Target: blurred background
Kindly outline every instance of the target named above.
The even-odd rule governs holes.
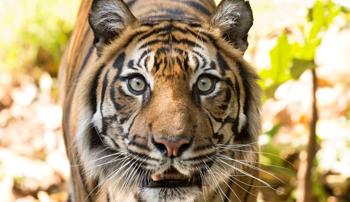
[[[306,162],[306,156],[315,156],[310,168],[312,172],[309,181],[312,186],[311,201],[330,202],[350,202],[350,0],[250,0],[256,20],[249,38],[250,46],[245,57],[257,70],[261,77],[260,84],[264,90],[263,101],[263,132],[259,140],[261,147],[261,178],[272,186],[263,188],[259,201],[296,201],[298,197],[298,188],[303,177],[304,169],[311,165]],[[0,0],[0,167],[0,202],[34,202],[66,201],[69,176],[69,165],[66,158],[61,133],[61,110],[58,103],[57,72],[60,60],[73,28],[80,0]],[[308,145],[310,135],[314,134],[315,138]],[[314,109],[318,109],[318,116],[312,116]]]

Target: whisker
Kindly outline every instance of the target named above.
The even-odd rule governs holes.
[[[251,142],[246,144],[235,144],[237,143],[231,144],[216,144],[216,146],[220,147],[224,147],[239,148],[249,146],[254,145],[254,146],[258,144],[260,142],[256,141]]]
[[[101,187],[108,181],[108,177],[111,176],[112,174],[112,173],[108,176],[107,175],[107,180],[106,181],[101,183],[100,185],[100,183],[91,190],[87,196],[86,195],[85,201],[87,201],[87,200],[97,189]],[[126,159],[126,156],[125,159],[124,158],[123,163]]]
[[[132,166],[130,166],[131,170],[132,170],[134,171],[130,172],[130,179],[126,178],[128,179],[124,181],[128,182],[125,184],[125,188],[130,187],[132,182],[135,181],[132,179],[136,178],[135,175],[137,175],[137,170],[140,169],[140,168],[142,164],[143,163],[148,159],[144,158],[140,160],[141,162],[142,163],[138,163],[136,160],[134,163],[138,164],[137,168],[135,168]],[[123,184],[122,189],[123,191],[123,188],[124,184]]]
[[[233,166],[229,164],[222,160],[223,159],[218,158],[217,160],[221,162],[235,170],[241,173],[245,174],[245,175],[254,179],[265,185],[271,189],[279,193],[281,193],[280,191],[274,188],[269,184],[263,180],[260,179],[250,174],[243,170]]]
[[[217,147],[219,150],[220,151],[228,150],[233,151],[241,152],[246,153],[250,153],[263,155],[268,156],[274,157],[281,160],[289,165],[289,166],[294,167],[294,165],[290,162],[286,160],[275,154],[268,152],[255,151],[249,150],[242,150],[234,148],[228,147]]]
[[[249,167],[250,168],[251,168],[260,172],[262,172],[278,180],[279,182],[284,183],[286,183],[282,181],[284,180],[282,180],[276,176],[269,172],[264,170],[264,169],[254,166],[253,164],[245,163],[237,159],[234,159],[224,155],[220,155],[220,153],[217,157],[226,159],[227,160],[236,162]]]
[[[234,177],[244,177],[247,175],[238,175],[230,174],[230,178],[231,177],[235,178],[235,180],[240,181],[238,182],[242,182],[237,179],[237,178]],[[221,172],[225,172],[225,168],[222,166],[220,165],[223,165],[218,162],[218,169],[222,170],[221,171]],[[231,179],[229,180],[236,184],[241,188],[244,190],[244,188],[242,187]],[[243,182],[242,183],[246,185],[250,186],[252,185]],[[251,194],[254,196],[257,196],[253,194]],[[262,186],[265,187],[267,186]]]
[[[121,154],[119,155],[114,158],[109,160],[109,161],[99,164],[96,165],[91,168],[92,169],[96,168],[109,164],[116,162],[119,160],[123,159],[125,157],[120,155],[124,155],[122,154]]]
[[[228,201],[232,201],[228,198],[227,197],[223,191],[220,185],[220,184],[215,177],[210,167],[203,161],[203,162],[207,168],[207,170],[212,177],[213,180],[216,184],[216,188],[218,188],[218,189],[221,194],[219,194],[220,197],[222,201],[224,201],[222,196],[224,196]]]
[[[226,179],[224,182],[231,191],[240,202],[241,202],[241,201],[237,194],[236,193],[226,181]],[[236,184],[244,190],[247,191],[231,179],[229,178],[227,179]],[[224,173],[225,172],[222,168],[221,170],[219,165],[217,168],[218,169],[220,169],[220,172],[217,173]]]
[[[242,187],[238,184],[241,183],[248,186],[260,188],[262,187],[263,188],[267,187],[262,185],[261,186],[257,185],[255,185],[249,184],[238,179],[236,178],[239,177],[244,177],[247,175],[230,175],[230,177],[235,178],[233,179],[235,180],[229,179],[231,181],[241,188],[242,189],[246,191],[248,191],[243,188],[244,187]],[[223,170],[224,172],[224,167],[220,166],[223,165],[219,163],[218,165],[222,172]],[[252,195],[256,197],[257,197],[257,195],[250,193]],[[240,182],[238,183],[234,181],[234,180],[239,181],[237,182]]]

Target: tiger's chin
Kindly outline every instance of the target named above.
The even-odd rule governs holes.
[[[190,186],[185,187],[161,187],[155,188],[143,187],[141,190],[140,195],[139,195],[142,200],[142,201],[151,202],[182,202],[193,202],[202,192],[201,193],[201,188],[197,186]]]

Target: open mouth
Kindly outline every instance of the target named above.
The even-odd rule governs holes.
[[[194,175],[190,177],[182,174],[178,172],[175,168],[171,167],[163,173],[159,174],[155,174],[151,175],[149,179],[144,180],[143,185],[143,187],[152,188],[168,188],[185,187],[189,187],[196,186],[201,187],[201,180],[198,174],[194,174]]]

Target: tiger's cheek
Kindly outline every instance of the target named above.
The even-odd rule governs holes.
[[[126,136],[129,132],[130,127],[132,124],[133,120],[142,106],[140,100],[133,96],[128,94],[127,89],[125,85],[121,80],[116,79],[111,83],[109,97],[110,100],[109,104],[113,111],[112,111],[114,115],[116,124],[105,126],[110,129],[109,134],[117,133],[121,135]],[[117,127],[112,127],[115,126]]]
[[[220,85],[220,86],[216,93],[210,96],[204,97],[202,99],[201,103],[203,108],[210,113],[210,114],[214,119],[218,120],[222,120],[224,119],[231,114],[235,114],[237,111],[237,103],[235,103],[233,97],[234,99],[235,94],[234,93],[230,87],[226,85]]]
[[[122,119],[127,119],[130,116],[141,108],[141,104],[139,100],[135,97],[127,94],[126,92],[127,90],[125,86],[120,83],[122,82],[117,82],[113,87],[115,94],[116,95],[112,97],[113,99],[115,108],[117,113],[120,117]],[[123,123],[123,122],[121,119],[121,123]]]

